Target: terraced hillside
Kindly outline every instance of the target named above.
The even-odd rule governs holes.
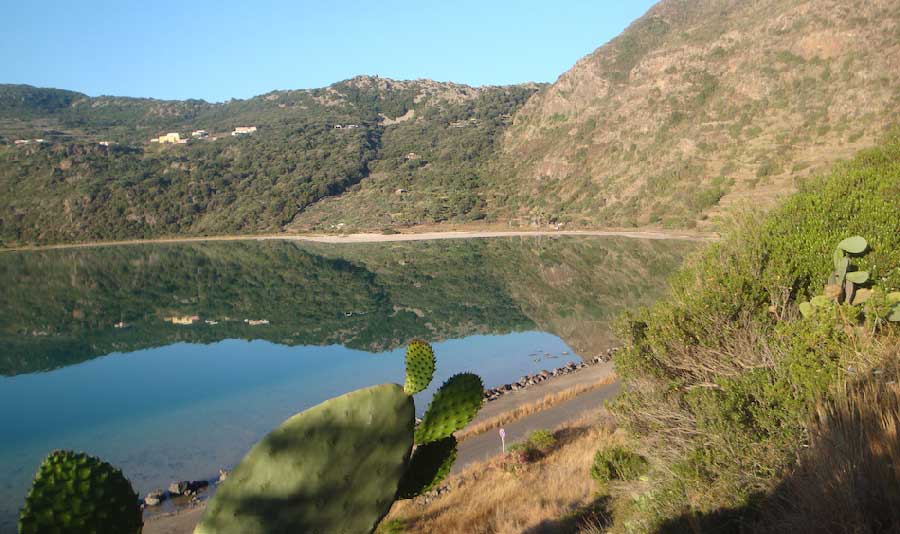
[[[881,140],[886,128],[897,122],[900,103],[900,5],[896,1],[782,0],[662,0],[617,37],[580,61],[547,90],[533,97],[516,116],[514,124],[507,132],[496,174],[503,176],[488,203],[490,211],[519,220],[556,220],[595,225],[688,227],[713,225],[720,215],[746,203],[766,207],[795,188],[798,180]]]

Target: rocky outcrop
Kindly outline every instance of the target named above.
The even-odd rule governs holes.
[[[534,222],[553,220],[609,225],[711,226],[719,215],[742,204],[767,205],[794,189],[796,180],[877,142],[885,128],[896,122],[900,105],[900,46],[897,36],[900,4],[892,0],[875,0],[852,5],[840,0],[703,0],[663,0],[634,22],[622,34],[580,60],[548,89],[534,96],[515,116],[514,125],[506,132],[503,157],[497,172],[513,167],[497,207],[509,206],[509,216]]]

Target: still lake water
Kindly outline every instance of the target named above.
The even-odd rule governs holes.
[[[15,516],[41,458],[56,447],[83,450],[121,467],[141,495],[179,479],[205,479],[236,463],[256,440],[289,416],[326,399],[365,386],[390,381],[402,383],[404,346],[413,337],[431,341],[438,357],[437,377],[416,403],[423,408],[442,380],[460,371],[477,371],[489,387],[513,381],[523,375],[601,353],[613,343],[611,321],[624,310],[650,303],[664,293],[665,281],[694,243],[617,238],[531,237],[373,244],[329,245],[268,241],[133,246],[0,254],[0,519],[0,532],[13,531]],[[173,324],[172,317],[194,318],[192,325]]]

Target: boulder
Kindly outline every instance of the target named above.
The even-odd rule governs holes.
[[[158,506],[165,498],[165,493],[161,489],[157,489],[152,491],[148,493],[144,499],[144,504],[147,506]]]

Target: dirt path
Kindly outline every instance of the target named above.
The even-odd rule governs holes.
[[[619,382],[581,394],[572,399],[504,425],[507,445],[522,440],[529,432],[539,429],[552,429],[565,422],[578,419],[602,406],[605,400],[613,398],[619,390]],[[484,417],[497,413],[497,409],[491,409],[495,404],[502,408],[507,406],[511,408],[522,403],[537,399],[557,389],[563,389],[577,384],[607,376],[610,371],[608,364],[601,364],[570,375],[564,376],[519,392],[507,395],[484,408],[489,412]],[[458,472],[468,464],[484,460],[499,453],[500,443],[496,429],[465,439],[460,445],[457,459],[452,472]],[[204,507],[200,506],[173,515],[156,517],[146,520],[142,534],[190,534],[202,515]],[[563,383],[553,384],[558,381]]]
[[[719,240],[718,234],[659,230],[639,230],[531,231],[456,230],[452,231],[434,231],[391,234],[362,233],[339,235],[295,234],[286,233],[189,237],[180,237],[93,242],[22,247],[0,248],[0,252],[11,251],[70,249],[141,244],[167,244],[216,241],[269,240],[301,241],[325,243],[369,243],[456,239],[507,237],[565,236],[612,237],[624,237],[642,239],[704,241]]]

